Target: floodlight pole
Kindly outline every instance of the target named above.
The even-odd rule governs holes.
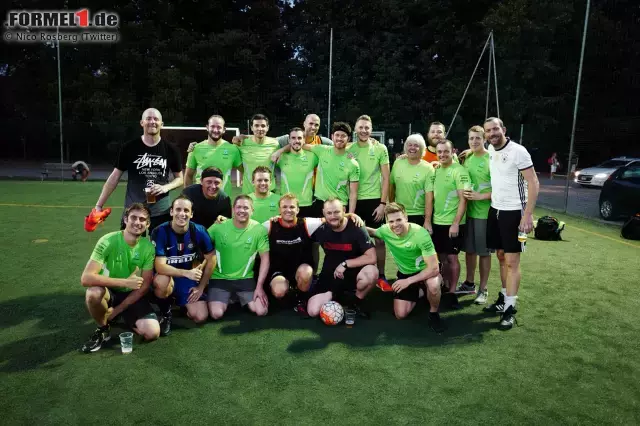
[[[60,139],[60,162],[61,176],[60,176],[62,183],[64,180],[63,175],[64,177],[63,140],[62,104],[61,87],[61,69],[60,50],[59,27],[57,27],[57,42],[56,46],[57,50],[57,60],[58,82],[58,101],[59,117]]]
[[[579,101],[583,65],[587,31],[590,8],[590,0],[587,0],[584,25],[580,59],[579,66],[575,101],[574,105],[572,129],[571,133],[569,157],[567,166],[568,168],[566,176],[565,189],[564,212],[565,214],[567,212],[568,204],[568,199],[569,185],[571,178],[571,174],[573,151],[574,148],[575,132]]]
[[[333,42],[333,28],[330,28],[330,46],[329,69],[329,76],[328,99],[328,105],[327,126],[327,137],[331,138],[331,112],[332,78],[332,64]]]

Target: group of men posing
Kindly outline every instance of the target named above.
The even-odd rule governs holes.
[[[269,121],[263,114],[252,117],[252,136],[235,136],[231,143],[224,140],[225,122],[220,115],[210,117],[206,127],[209,138],[190,147],[184,178],[179,150],[161,138],[162,118],[158,110],[148,109],[142,115],[143,136],[123,145],[113,171],[104,186],[94,210],[101,210],[125,170],[129,174],[122,231],[106,234],[98,242],[82,276],[88,310],[99,325],[82,350],[96,352],[110,336],[109,324],[119,315],[136,332],[149,341],[170,332],[173,300],[197,323],[220,318],[235,299],[257,315],[266,315],[270,307],[291,303],[302,316],[317,316],[323,304],[334,299],[354,308],[360,317],[370,316],[361,302],[374,286],[393,293],[396,318],[405,318],[424,295],[429,303],[428,325],[437,332],[445,330],[438,313],[441,299],[452,308],[459,308],[456,292],[475,292],[474,276],[478,256],[480,260],[480,282],[475,303],[486,303],[491,251],[498,251],[502,288],[495,303],[484,309],[501,314],[500,327],[509,330],[515,321],[515,305],[520,279],[519,255],[525,249],[517,234],[531,232],[538,183],[528,151],[506,137],[502,120],[493,117],[469,130],[469,148],[456,159],[442,123],[431,123],[426,143],[420,134],[409,135],[403,153],[390,171],[387,147],[371,138],[372,120],[364,114],[356,122],[357,141],[350,143],[352,129],[346,122],[333,123],[330,140],[317,135],[321,120],[314,114],[307,115],[303,128],[294,128],[286,135],[276,139],[268,137]],[[397,280],[390,286],[384,274],[387,247],[398,268]],[[243,170],[242,194],[231,201],[231,169]],[[467,278],[459,287],[459,250],[466,251]],[[170,203],[167,192],[184,185],[183,194]],[[325,255],[320,274],[316,277],[320,245]],[[280,187],[277,195],[274,168],[280,169]],[[161,318],[159,322],[150,303],[158,304]],[[155,202],[146,203],[145,193],[155,196]],[[151,242],[142,236],[151,231]]]

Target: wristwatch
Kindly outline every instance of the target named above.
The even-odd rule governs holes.
[[[342,266],[346,269],[348,269],[347,263],[348,262],[344,261],[341,263],[341,267]]]

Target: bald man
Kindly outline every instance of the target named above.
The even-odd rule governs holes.
[[[320,127],[320,119],[318,115],[314,114],[307,115],[303,124],[305,142],[303,143],[314,145],[333,145],[333,143],[330,139],[317,135]],[[277,138],[281,148],[289,144],[289,134]]]
[[[146,203],[150,211],[150,232],[159,225],[172,219],[169,214],[170,204],[169,191],[182,186],[183,182],[182,161],[178,150],[175,146],[160,138],[163,124],[161,113],[157,109],[149,108],[143,112],[140,122],[143,131],[143,135],[121,145],[113,170],[104,185],[95,207],[96,211],[101,211],[108,199],[115,189],[123,173],[128,171],[128,177],[124,207],[125,209],[137,202]]]

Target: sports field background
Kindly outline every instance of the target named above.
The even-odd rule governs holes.
[[[83,219],[97,199],[101,183],[0,181],[0,284],[0,409],[3,424],[279,424],[640,424],[640,324],[638,320],[640,244],[620,239],[619,229],[559,215],[567,224],[562,243],[530,240],[522,262],[523,277],[519,301],[518,326],[505,333],[496,329],[498,317],[482,313],[481,307],[471,304],[472,297],[463,298],[464,310],[442,313],[448,329],[441,337],[426,328],[427,310],[423,306],[403,322],[393,318],[391,297],[376,290],[371,296],[374,313],[372,320],[357,320],[354,329],[324,326],[319,320],[302,320],[289,311],[259,319],[235,310],[225,320],[196,327],[185,318],[175,318],[173,335],[150,344],[135,341],[132,355],[122,356],[116,343],[88,356],[77,351],[95,328],[86,311],[79,276],[98,237],[118,228],[125,185],[120,185],[108,204],[115,209],[105,225],[92,234],[83,230]],[[496,259],[489,282],[490,300],[494,299],[500,284]],[[388,260],[387,275],[394,278],[396,267]],[[537,216],[549,213],[538,208]]]

